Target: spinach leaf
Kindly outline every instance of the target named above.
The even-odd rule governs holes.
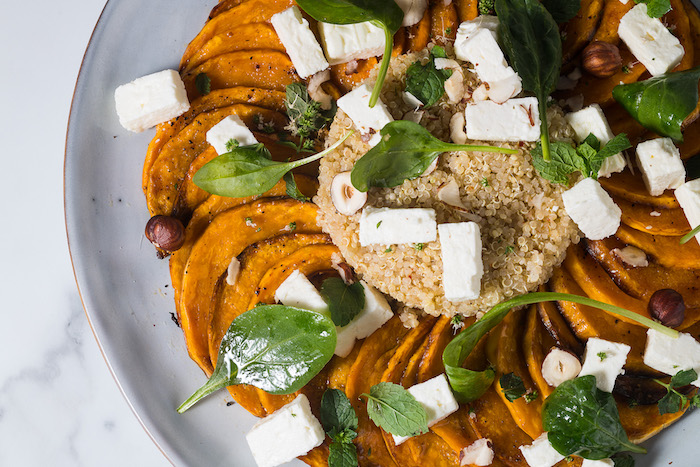
[[[206,73],[199,73],[195,78],[195,86],[200,95],[204,96],[211,92],[211,81]]]
[[[652,18],[659,18],[670,11],[672,8],[670,0],[635,0],[635,4],[644,3],[647,5],[647,15]]]
[[[312,311],[279,305],[262,305],[246,312],[234,319],[222,340],[215,369],[210,379],[177,409],[179,413],[183,413],[204,397],[229,385],[246,384],[252,385],[272,394],[290,394],[300,389],[319,373],[334,354],[337,337],[334,324],[326,316]]]
[[[460,145],[444,142],[436,138],[427,130],[419,124],[408,121],[401,120],[391,122],[384,126],[380,133],[383,137],[381,141],[356,162],[351,173],[351,181],[354,187],[360,191],[365,192],[372,187],[392,187],[400,185],[406,180],[411,180],[420,177],[436,158],[443,152],[456,151],[470,151],[499,152],[512,155],[517,150],[488,146]]]
[[[428,432],[426,411],[420,403],[405,389],[401,386],[390,382],[382,382],[371,387],[370,394],[361,394],[368,399],[367,411],[370,418],[375,424],[387,432],[397,436],[415,436]]]
[[[548,432],[548,439],[554,448],[562,455],[575,455],[594,460],[604,459],[622,451],[646,453],[646,449],[636,445],[629,440],[620,420],[617,406],[612,394],[597,389],[595,376],[589,375],[567,381],[558,386],[545,401],[542,410],[543,429]]]
[[[495,9],[500,21],[499,32],[499,40],[512,66],[522,79],[523,88],[535,94],[538,99],[541,124],[541,144],[544,161],[550,161],[550,149],[548,128],[546,114],[548,97],[554,89],[558,81],[562,62],[562,45],[558,26],[552,16],[538,0],[496,0]]]
[[[691,113],[698,103],[698,82],[700,78],[700,66],[681,72],[669,73],[639,82],[615,86],[612,93],[614,99],[623,106],[632,117],[644,127],[662,136],[667,136],[679,142],[683,141],[681,126],[686,117]]]
[[[527,392],[523,380],[518,376],[511,372],[502,376],[499,380],[502,392],[508,401],[512,402],[524,396]]]
[[[452,70],[446,69],[437,69],[435,63],[435,58],[445,58],[446,56],[444,49],[438,46],[434,46],[430,54],[430,58],[427,64],[423,65],[418,61],[409,66],[406,72],[406,91],[410,93],[422,102],[426,106],[431,106],[437,103],[439,99],[445,94],[444,82],[453,74]]]
[[[393,37],[402,25],[404,14],[401,8],[394,1],[358,0],[300,0],[296,3],[308,14],[317,21],[334,24],[353,24],[368,21],[383,29],[385,33],[385,49],[377,79],[369,104],[371,108],[376,104],[388,70],[393,46]]]
[[[581,7],[581,0],[542,0],[542,3],[552,16],[557,23],[563,23],[569,21],[577,15]]]
[[[358,462],[357,451],[356,447],[352,442],[344,443],[332,442],[329,447],[328,466],[331,467],[358,467]]]
[[[290,122],[287,128],[295,135],[299,136],[300,140],[297,146],[292,144],[298,152],[309,150],[313,147],[313,140],[317,135],[319,130],[331,123],[337,111],[337,106],[334,101],[330,110],[323,110],[320,103],[310,98],[306,86],[302,83],[293,83],[286,86],[285,106]]]
[[[331,439],[330,450],[328,462],[330,467],[354,467],[358,465],[356,446],[351,441],[357,436],[358,418],[349,400],[343,391],[336,389],[327,389],[322,396],[321,405],[321,422],[326,432]]]
[[[328,305],[331,317],[336,326],[341,327],[345,326],[351,322],[363,309],[365,305],[365,299],[364,288],[360,282],[356,282],[348,286],[342,279],[336,277],[332,277],[325,280],[322,284],[320,292],[322,296]]]
[[[293,175],[290,171],[283,176],[286,187],[286,194],[290,197],[299,201],[305,202],[310,200],[299,190]]]

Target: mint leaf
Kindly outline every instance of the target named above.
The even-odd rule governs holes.
[[[591,171],[594,175],[592,176],[596,179],[598,173],[604,162],[607,158],[615,155],[632,147],[632,146],[626,134],[621,133],[605,144],[589,162]]]
[[[435,46],[431,51],[430,58],[427,64],[423,65],[419,62],[414,62],[408,69],[406,73],[406,91],[410,93],[418,99],[427,107],[434,105],[445,94],[444,83],[452,74],[452,70],[444,69],[438,70],[435,65],[435,58],[446,58],[445,50],[439,46]]]
[[[671,386],[674,388],[679,388],[690,384],[698,379],[698,373],[693,369],[678,371],[671,379]]]
[[[355,445],[351,442],[344,443],[332,442],[329,447],[328,467],[357,467],[358,465],[357,450]]]
[[[597,151],[599,151],[601,145],[600,141],[594,134],[590,133],[589,134],[584,140],[581,144],[587,144],[593,148]]]
[[[343,391],[336,389],[327,389],[322,396],[321,405],[321,422],[326,432],[330,434],[333,430],[336,433],[342,433],[348,430],[357,431],[358,423],[358,418],[349,400]]]
[[[364,287],[358,282],[348,285],[341,279],[336,277],[332,277],[325,280],[322,284],[320,292],[329,307],[332,319],[336,326],[343,327],[350,323],[364,308],[365,302]]]
[[[674,391],[669,391],[658,403],[659,414],[663,415],[669,413],[677,413],[682,409],[683,401],[682,397],[678,393]]]
[[[670,0],[635,0],[636,4],[643,3],[647,4],[647,15],[652,18],[659,18],[670,11],[672,8]]]
[[[578,155],[576,151],[570,144],[561,142],[552,142],[550,145],[550,161],[546,161],[543,156],[541,143],[538,143],[532,152],[533,164],[540,176],[554,183],[569,185],[569,175],[576,172],[586,173],[586,165],[584,160]]]
[[[203,96],[209,94],[211,91],[211,80],[206,73],[201,73],[196,76],[195,81],[195,86],[199,93],[199,94]]]
[[[521,378],[513,373],[502,375],[499,381],[502,391],[508,401],[512,402],[524,396],[527,391]]]
[[[390,382],[383,382],[371,387],[369,394],[361,394],[368,398],[367,407],[368,415],[375,424],[391,434],[398,436],[416,436],[428,432],[426,411],[420,403],[405,389],[401,386]]]

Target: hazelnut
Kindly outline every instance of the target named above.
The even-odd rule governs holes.
[[[604,78],[612,76],[622,69],[622,60],[617,46],[613,44],[601,41],[594,41],[585,48],[582,53],[582,65],[585,70],[592,75],[600,78]]]
[[[682,295],[673,289],[662,289],[656,291],[651,297],[648,306],[648,310],[651,316],[661,322],[664,326],[677,327],[683,322],[686,308]]]
[[[185,239],[185,229],[181,221],[174,217],[162,215],[155,215],[148,222],[145,229],[145,234],[148,239],[155,247],[168,252],[172,252],[177,250],[182,247]]]
[[[578,358],[569,352],[556,348],[551,349],[543,361],[541,370],[543,378],[550,386],[557,387],[564,382],[576,378],[580,373],[582,366]]]
[[[352,184],[351,179],[351,172],[342,172],[335,176],[331,183],[330,191],[332,203],[338,212],[347,216],[353,215],[363,207],[367,201],[367,193],[358,191]]]

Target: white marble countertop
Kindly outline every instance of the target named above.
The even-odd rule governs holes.
[[[0,39],[3,45],[3,70],[0,89],[4,109],[0,117],[3,139],[3,167],[0,188],[0,205],[4,214],[3,227],[0,231],[0,292],[3,318],[0,335],[0,466],[163,466],[170,465],[134,416],[115,383],[93,337],[81,304],[70,262],[66,240],[63,204],[63,165],[66,128],[73,90],[84,52],[105,0],[37,0],[32,2],[0,1]]]

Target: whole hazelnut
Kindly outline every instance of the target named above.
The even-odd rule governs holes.
[[[677,327],[683,322],[686,308],[682,295],[673,289],[662,289],[656,291],[651,297],[648,306],[648,310],[651,316],[661,322],[664,326]]]
[[[600,78],[604,78],[612,76],[622,69],[622,60],[617,46],[613,44],[601,41],[594,41],[585,48],[582,53],[582,65],[585,70],[592,75]]]
[[[172,216],[156,215],[151,218],[148,222],[145,229],[145,234],[148,239],[155,247],[168,252],[172,252],[177,250],[182,247],[185,239],[185,229],[181,221]]]

